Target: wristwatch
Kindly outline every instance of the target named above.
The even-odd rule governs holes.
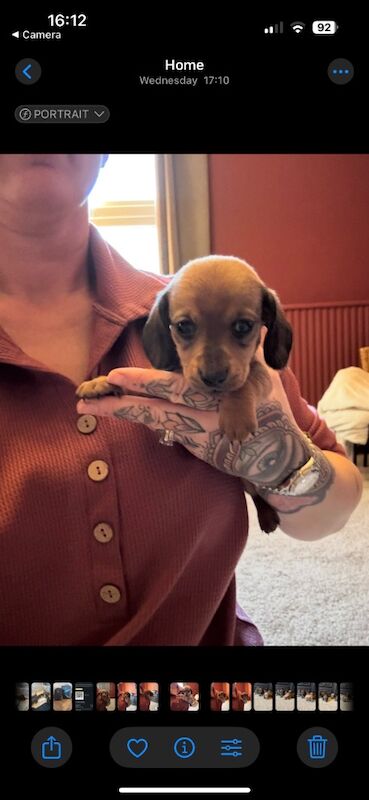
[[[316,452],[309,436],[308,436],[312,454],[305,464],[291,473],[280,485],[276,487],[265,486],[259,487],[272,494],[294,497],[305,494],[311,490],[319,480],[321,474],[318,461],[315,456]]]

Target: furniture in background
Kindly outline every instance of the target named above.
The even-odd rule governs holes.
[[[354,365],[360,365],[358,354],[364,343],[369,343],[369,299],[364,298],[360,301],[336,301],[283,304],[284,312],[293,329],[294,341],[289,361],[289,365],[299,381],[302,396],[315,407],[338,371]]]
[[[368,467],[369,444],[369,427],[368,429],[368,438],[366,444],[354,444],[353,453],[353,461],[356,465],[357,461],[356,460],[358,455],[363,455],[363,466]],[[359,347],[359,357],[361,365],[361,368],[367,372],[369,372],[369,346]]]

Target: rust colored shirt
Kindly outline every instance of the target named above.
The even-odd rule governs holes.
[[[0,645],[258,645],[263,643],[257,628],[236,604],[235,569],[246,544],[248,530],[247,509],[241,480],[219,471],[193,456],[183,446],[163,447],[158,442],[158,435],[142,425],[119,419],[77,414],[74,382],[24,353],[0,327],[0,564]],[[95,276],[94,329],[87,380],[117,367],[151,367],[141,344],[142,324],[166,278],[134,269],[103,241],[95,228],[91,227],[90,244],[91,262]],[[299,428],[310,433],[318,447],[344,454],[333,433],[300,396],[297,381],[288,368],[280,374]]]

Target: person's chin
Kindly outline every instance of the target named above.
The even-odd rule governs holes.
[[[27,170],[23,173],[21,186],[16,188],[13,194],[13,200],[17,205],[19,209],[27,210],[33,216],[37,211],[41,212],[47,216],[58,214],[71,209],[71,205],[76,205],[76,199],[73,192],[73,189],[63,172],[51,166],[43,165],[38,165]]]

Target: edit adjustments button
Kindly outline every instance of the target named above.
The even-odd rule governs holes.
[[[327,729],[320,727],[307,729],[299,738],[297,744],[297,752],[302,762],[308,766],[314,768],[320,768],[330,765],[335,759],[338,752],[338,745],[337,740],[333,733]]]
[[[33,59],[29,58],[20,60],[16,65],[15,70],[15,76],[19,82],[25,85],[30,85],[36,83],[40,79],[42,71],[39,62]]]
[[[201,727],[184,725],[173,727],[146,726],[123,728],[117,731],[113,736],[110,743],[110,753],[114,761],[125,768],[170,768],[183,769],[200,768],[204,769],[249,767],[257,758],[260,751],[260,744],[255,734],[247,728],[224,726]]]

